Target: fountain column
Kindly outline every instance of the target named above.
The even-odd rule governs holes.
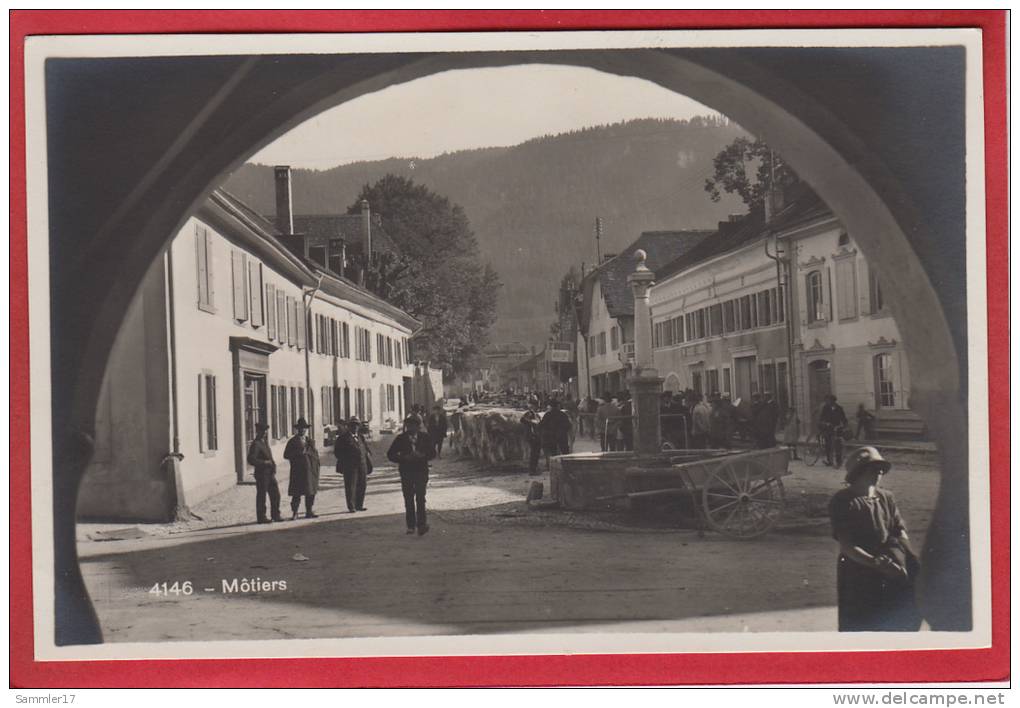
[[[663,381],[654,367],[652,351],[652,330],[648,297],[649,288],[654,283],[654,274],[645,264],[648,255],[641,248],[634,253],[638,263],[634,272],[628,278],[634,297],[634,365],[628,385],[632,398],[634,421],[634,445],[636,453],[651,454],[661,451],[660,402]]]

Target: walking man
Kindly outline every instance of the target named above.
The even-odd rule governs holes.
[[[542,417],[537,413],[535,403],[529,400],[528,405],[528,409],[521,418],[521,422],[525,427],[525,436],[529,446],[529,474],[535,476],[539,474],[538,469],[538,463],[541,453],[541,442],[538,427]]]
[[[302,495],[305,499],[305,518],[317,518],[313,510],[314,501],[319,482],[320,463],[319,456],[312,437],[308,435],[310,427],[304,417],[300,417],[294,425],[296,433],[288,442],[283,455],[290,463],[291,468],[288,493],[291,497],[292,521],[297,518]]]
[[[547,458],[570,453],[570,434],[572,425],[568,415],[561,410],[559,401],[552,399],[549,404],[549,409],[538,424],[537,429],[542,445],[545,450]]]
[[[434,406],[426,421],[427,432],[435,447],[436,457],[441,459],[441,453],[448,429],[448,419],[445,410],[438,401]]]
[[[364,502],[367,487],[367,477],[372,468],[371,453],[363,436],[360,431],[360,421],[353,416],[346,425],[341,423],[334,449],[336,459],[337,471],[342,474],[344,481],[344,488],[348,512],[365,511]]]
[[[280,509],[280,493],[276,477],[276,467],[268,441],[267,432],[270,426],[259,422],[256,426],[256,438],[251,442],[246,459],[254,468],[254,476],[256,483],[256,503],[257,523],[262,524],[270,523],[270,519],[266,513],[266,497],[269,497],[272,521],[278,522],[282,521]]]
[[[389,449],[387,456],[390,461],[398,465],[402,491],[404,499],[407,534],[413,534],[417,530],[419,537],[429,531],[426,514],[426,489],[429,477],[429,461],[435,457],[435,447],[427,434],[421,431],[421,423],[418,417],[411,415],[404,420],[405,430],[395,438]]]

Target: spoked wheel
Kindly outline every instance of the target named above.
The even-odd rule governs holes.
[[[702,491],[702,500],[706,521],[715,531],[734,538],[747,539],[765,534],[777,523],[785,506],[784,488],[781,479],[777,477],[763,464],[753,459],[744,458],[728,461],[717,467],[706,481]]]
[[[808,466],[814,466],[824,455],[825,449],[824,441],[821,436],[817,436],[811,438],[805,450],[804,461]]]

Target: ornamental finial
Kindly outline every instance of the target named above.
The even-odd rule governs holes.
[[[647,259],[647,254],[645,250],[641,249],[637,249],[635,252],[634,257],[638,264],[635,271],[647,271],[648,269],[645,263]]]

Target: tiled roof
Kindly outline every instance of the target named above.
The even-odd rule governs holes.
[[[736,250],[756,240],[765,238],[767,234],[831,213],[826,204],[802,181],[789,190],[787,205],[766,224],[763,209],[755,209],[741,219],[720,224],[720,228],[693,248],[657,269],[652,267],[658,282],[714,257]]]
[[[691,251],[713,232],[705,230],[682,230],[678,231],[646,231],[622,252],[585,276],[582,286],[585,295],[586,311],[583,317],[586,323],[590,316],[590,306],[593,283],[598,281],[609,313],[612,317],[633,316],[633,292],[627,280],[628,276],[633,273],[637,264],[633,254],[640,248],[647,253],[646,266],[653,271]]]
[[[287,253],[304,269],[302,275],[309,279],[303,284],[310,285],[315,282],[314,275],[323,274],[322,286],[323,292],[342,300],[365,307],[393,318],[413,331],[420,326],[420,322],[374,293],[345,277],[340,276],[327,270],[287,246],[287,237],[280,232],[272,221],[254,210],[242,201],[222,188],[217,188],[210,196],[210,202],[232,210],[248,222],[252,233],[276,248],[278,253]]]
[[[293,217],[295,233],[312,236],[332,238],[343,238],[349,246],[356,247],[362,243],[363,225],[363,217],[359,214],[348,215],[329,215],[297,215]],[[373,221],[371,228],[373,251],[396,253],[400,251],[393,240],[379,221]]]

